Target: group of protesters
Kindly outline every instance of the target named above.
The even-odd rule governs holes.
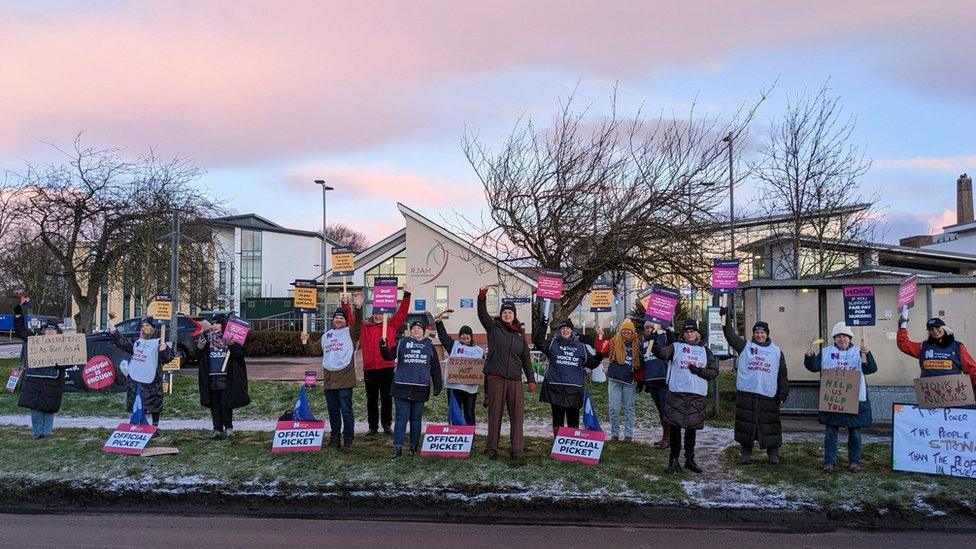
[[[507,415],[510,428],[510,456],[516,460],[524,456],[524,387],[534,394],[537,388],[531,355],[532,347],[546,357],[548,366],[538,398],[551,406],[554,437],[561,427],[579,428],[587,372],[606,366],[611,441],[633,441],[635,433],[636,401],[639,393],[648,392],[659,416],[662,434],[652,446],[670,451],[666,473],[679,473],[684,448],[684,470],[703,472],[695,460],[696,433],[704,427],[708,381],[718,377],[718,361],[706,344],[697,322],[688,318],[677,330],[647,321],[639,332],[631,320],[625,320],[611,339],[605,339],[602,328],[594,340],[586,340],[568,318],[551,329],[544,315],[534,327],[531,343],[512,303],[503,302],[496,317],[487,312],[487,288],[481,288],[477,300],[477,317],[487,336],[487,349],[476,344],[471,326],[460,326],[454,339],[444,324],[447,311],[435,315],[433,328],[420,320],[411,322],[405,335],[397,339],[397,329],[405,322],[411,301],[410,286],[405,284],[403,298],[389,322],[377,312],[364,319],[362,293],[349,300],[346,294],[331,317],[331,328],[321,336],[323,383],[330,425],[329,446],[341,451],[351,449],[354,437],[353,390],[356,386],[355,354],[361,348],[367,406],[368,436],[393,435],[393,458],[418,453],[425,403],[447,387],[450,401],[457,404],[466,425],[475,425],[479,385],[451,382],[428,333],[432,328],[450,359],[484,359],[484,407],[487,411],[487,439],[483,454],[497,460],[503,419]],[[722,309],[724,337],[735,352],[736,391],[734,433],[743,464],[752,464],[756,447],[766,452],[768,464],[778,465],[783,441],[780,408],[790,395],[785,355],[773,341],[771,325],[761,320],[754,323],[749,340],[739,336],[728,313]],[[861,430],[873,423],[866,377],[879,369],[874,357],[863,340],[854,346],[854,332],[842,321],[832,326],[830,344],[804,353],[803,365],[811,373],[841,368],[859,372],[861,378],[857,413],[820,412],[818,418],[825,427],[823,469],[828,473],[836,470],[839,429],[847,427],[849,471],[861,472]],[[218,314],[196,342],[202,357],[198,377],[201,405],[211,410],[215,438],[233,437],[233,410],[249,403],[244,346],[222,336],[227,317]],[[908,310],[903,310],[897,334],[897,348],[918,360],[922,377],[966,373],[976,385],[976,361],[940,317],[927,320],[928,339],[915,343],[907,337]],[[18,405],[30,409],[34,437],[49,438],[64,389],[64,369],[59,367],[27,369]],[[173,359],[172,350],[159,338],[158,366],[152,383],[140,383],[127,376],[127,409],[131,412],[136,395],[157,426],[163,409],[162,365]],[[25,341],[29,335],[23,309],[30,301],[23,297],[14,315],[15,333]],[[111,342],[130,353],[134,344],[108,322]],[[143,318],[140,339],[158,338],[152,317]],[[45,323],[38,332],[49,335],[59,331],[57,324]],[[307,345],[310,336],[303,331],[300,341]]]

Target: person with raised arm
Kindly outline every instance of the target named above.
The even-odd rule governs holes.
[[[127,380],[126,385],[127,390],[126,411],[132,413],[137,391],[141,389],[142,402],[145,413],[151,415],[153,425],[158,427],[164,403],[163,378],[163,366],[174,359],[175,355],[164,339],[162,339],[155,326],[154,318],[150,316],[142,317],[138,340],[145,340],[158,339],[158,354],[155,375],[150,383],[141,383],[133,378],[127,370],[122,369],[122,373],[126,375]],[[127,353],[134,353],[135,341],[118,332],[114,323],[114,315],[110,314],[107,324],[109,335],[113,344]]]
[[[430,398],[432,384],[434,396],[440,395],[443,385],[438,355],[431,341],[426,335],[426,326],[420,320],[411,322],[409,336],[399,340],[394,347],[389,348],[385,337],[379,341],[379,351],[384,360],[396,361],[391,392],[396,404],[396,410],[393,445],[393,459],[401,457],[408,421],[410,426],[409,456],[413,456],[417,453],[422,434],[422,417],[426,401]]]
[[[201,405],[210,409],[212,417],[214,439],[233,438],[233,410],[250,404],[244,346],[234,340],[228,341],[223,338],[223,329],[227,321],[227,314],[216,314],[211,321],[211,329],[201,335],[197,342],[197,346],[201,351],[201,362],[198,368],[198,384]]]
[[[568,318],[559,323],[552,338],[547,340],[548,320],[543,317],[533,331],[533,343],[536,349],[547,358],[548,364],[540,392],[540,401],[551,405],[553,433],[556,437],[561,427],[579,428],[580,422],[580,411],[584,404],[584,391],[585,369],[592,370],[600,365],[604,355],[579,339],[572,321]],[[598,329],[598,342],[603,339],[603,328]]]
[[[458,404],[464,417],[466,425],[476,425],[476,405],[479,389],[479,385],[448,382],[448,370],[451,359],[483,359],[486,351],[474,342],[473,331],[471,327],[466,325],[461,326],[456,340],[449,335],[445,327],[443,320],[446,315],[454,312],[451,308],[438,314],[434,317],[436,332],[441,345],[448,354],[448,362],[443,369],[444,385],[447,389],[449,400],[452,396]]]
[[[406,282],[403,286],[403,297],[394,315],[388,322],[385,335],[383,331],[383,313],[373,312],[359,327],[359,344],[363,354],[364,385],[366,390],[367,406],[368,436],[376,435],[381,425],[386,435],[394,434],[391,428],[393,418],[393,401],[391,395],[395,365],[395,361],[383,359],[379,351],[379,343],[382,338],[390,342],[396,341],[398,327],[406,320],[409,311],[411,299],[411,287]],[[362,304],[357,306],[357,314],[361,314]]]

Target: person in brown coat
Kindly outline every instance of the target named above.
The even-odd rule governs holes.
[[[496,459],[503,413],[507,410],[510,423],[511,453],[512,458],[521,458],[524,453],[523,428],[524,408],[522,381],[522,373],[526,378],[530,391],[535,393],[536,385],[531,362],[530,347],[520,321],[517,319],[515,306],[507,302],[501,306],[499,317],[492,317],[487,310],[487,287],[482,287],[479,292],[477,304],[479,321],[487,332],[488,349],[485,367],[485,397],[488,410],[488,434],[485,452],[489,459]]]

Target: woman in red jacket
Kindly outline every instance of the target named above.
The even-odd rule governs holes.
[[[406,319],[410,306],[411,296],[410,285],[405,283],[403,287],[403,297],[394,316],[387,322],[387,334],[382,334],[383,315],[375,312],[361,324],[359,340],[363,355],[364,383],[367,399],[368,435],[376,435],[381,424],[385,434],[389,435],[393,433],[391,428],[393,403],[390,391],[393,383],[395,361],[384,359],[380,352],[379,340],[384,339],[391,342],[396,340],[396,330]],[[357,310],[361,308],[357,303]]]

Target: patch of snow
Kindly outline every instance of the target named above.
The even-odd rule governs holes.
[[[812,502],[799,499],[794,495],[770,489],[760,485],[736,482],[728,479],[700,481],[689,480],[682,481],[682,487],[693,505],[705,508],[760,509],[816,510],[820,507]]]
[[[946,516],[946,512],[938,509],[924,500],[924,494],[916,494],[913,500],[913,507],[917,510],[927,514],[933,517],[937,517]]]

